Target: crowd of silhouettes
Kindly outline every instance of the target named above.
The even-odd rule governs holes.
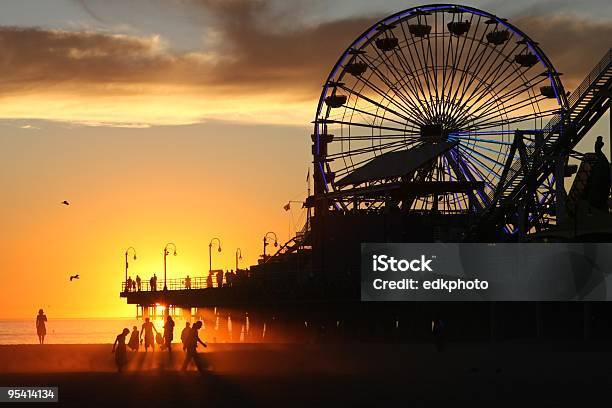
[[[124,328],[122,332],[116,336],[112,351],[115,355],[115,362],[118,372],[122,372],[128,363],[127,349],[137,353],[144,339],[145,354],[148,350],[150,346],[154,352],[156,341],[162,350],[167,350],[171,357],[174,334],[175,323],[171,315],[168,315],[164,321],[163,330],[163,335],[156,328],[154,324],[147,316],[140,330],[134,325],[131,334],[128,328]],[[205,342],[199,337],[199,331],[203,325],[202,321],[198,321],[192,325],[187,321],[181,332],[181,340],[182,348],[185,353],[185,359],[182,365],[182,370],[186,370],[192,362],[199,371],[203,372],[206,368],[203,360],[199,355],[197,351],[198,343],[207,348]],[[40,309],[39,316],[44,315]],[[37,318],[37,328],[39,319]],[[129,334],[129,340],[126,340]]]
[[[150,287],[151,291],[157,291],[157,277],[155,273],[150,279]]]
[[[227,271],[220,270],[208,273],[205,282],[205,288],[211,288],[215,287],[219,288],[224,287],[231,287],[235,286],[249,277],[250,275],[248,270],[231,270]],[[143,290],[142,283],[142,279],[137,275],[135,279],[128,277],[125,283],[124,292],[134,292]],[[149,280],[149,291],[158,291],[157,283],[158,279],[155,273]],[[192,278],[188,275],[182,280],[182,289],[193,289],[192,282]]]

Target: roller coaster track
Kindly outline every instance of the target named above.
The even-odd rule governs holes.
[[[528,193],[534,194],[533,188],[539,186],[553,174],[555,167],[555,157],[566,156],[573,149],[610,107],[610,93],[612,89],[612,49],[610,49],[576,89],[568,98],[569,110],[554,116],[547,125],[530,140],[517,135],[506,163],[496,194],[492,199],[492,204],[488,213],[484,214],[484,221],[492,221],[502,226],[518,212],[519,199],[529,189]]]

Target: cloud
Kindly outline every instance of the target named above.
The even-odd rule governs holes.
[[[612,45],[612,20],[606,21],[595,21],[569,14],[531,17],[527,16],[516,18],[512,22],[530,36],[533,40],[538,42],[557,70],[563,73],[562,80],[567,90],[575,89]]]
[[[138,125],[192,123],[212,119],[306,124],[311,120],[322,82],[341,53],[358,35],[382,16],[359,16],[313,24],[294,24],[309,3],[301,0],[293,3],[291,8],[280,9],[267,0],[176,0],[201,16],[202,32],[206,37],[201,49],[179,52],[158,35],[143,36],[119,35],[89,31],[67,31],[36,28],[0,27],[0,66],[3,72],[0,89],[0,118],[38,118],[64,120],[80,123],[129,126]],[[612,22],[598,21],[564,14],[555,16],[536,15],[519,17],[511,21],[541,45],[558,70],[565,73],[563,79],[568,89],[573,89],[609,47],[612,36]]]

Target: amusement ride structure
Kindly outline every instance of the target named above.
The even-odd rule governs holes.
[[[612,49],[608,51],[576,90],[571,93],[564,89],[562,77],[535,40],[505,19],[468,6],[439,4],[410,8],[379,21],[352,42],[340,56],[324,82],[313,123],[312,144],[314,193],[304,201],[309,213],[305,228],[271,256],[263,256],[258,265],[252,266],[242,284],[184,291],[125,293],[129,303],[148,305],[162,302],[180,307],[228,307],[261,305],[352,302],[359,300],[360,244],[364,242],[509,242],[536,241],[576,242],[609,240],[612,236],[612,218],[607,211],[610,192],[610,167],[599,140],[594,152],[577,152],[578,144],[612,104]]]

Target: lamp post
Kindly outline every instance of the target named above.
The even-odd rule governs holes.
[[[236,266],[236,272],[238,271],[239,267],[239,260],[242,260],[241,248],[237,248],[235,256],[236,256],[235,262]]]
[[[168,290],[167,289],[167,269],[166,265],[167,265],[166,259],[167,257],[170,253],[168,250],[169,247],[172,247],[173,251],[173,255],[175,256],[177,255],[177,251],[176,246],[174,243],[167,243],[163,250],[164,258],[164,291]]]
[[[126,249],[125,254],[125,282],[127,282],[128,276],[128,271],[129,265],[128,258],[130,250],[133,252],[133,260],[135,260],[137,259],[136,254],[136,250],[132,247],[130,247]]]
[[[216,242],[218,246],[218,252],[220,252],[222,251],[220,239],[215,237],[216,238],[212,238],[209,244],[209,274],[212,270],[212,248],[214,243]]]
[[[278,248],[278,241],[277,236],[274,232],[270,231],[265,234],[263,238],[263,262],[266,262],[266,248],[268,244],[268,241],[269,235],[272,235],[274,239],[274,246]]]

